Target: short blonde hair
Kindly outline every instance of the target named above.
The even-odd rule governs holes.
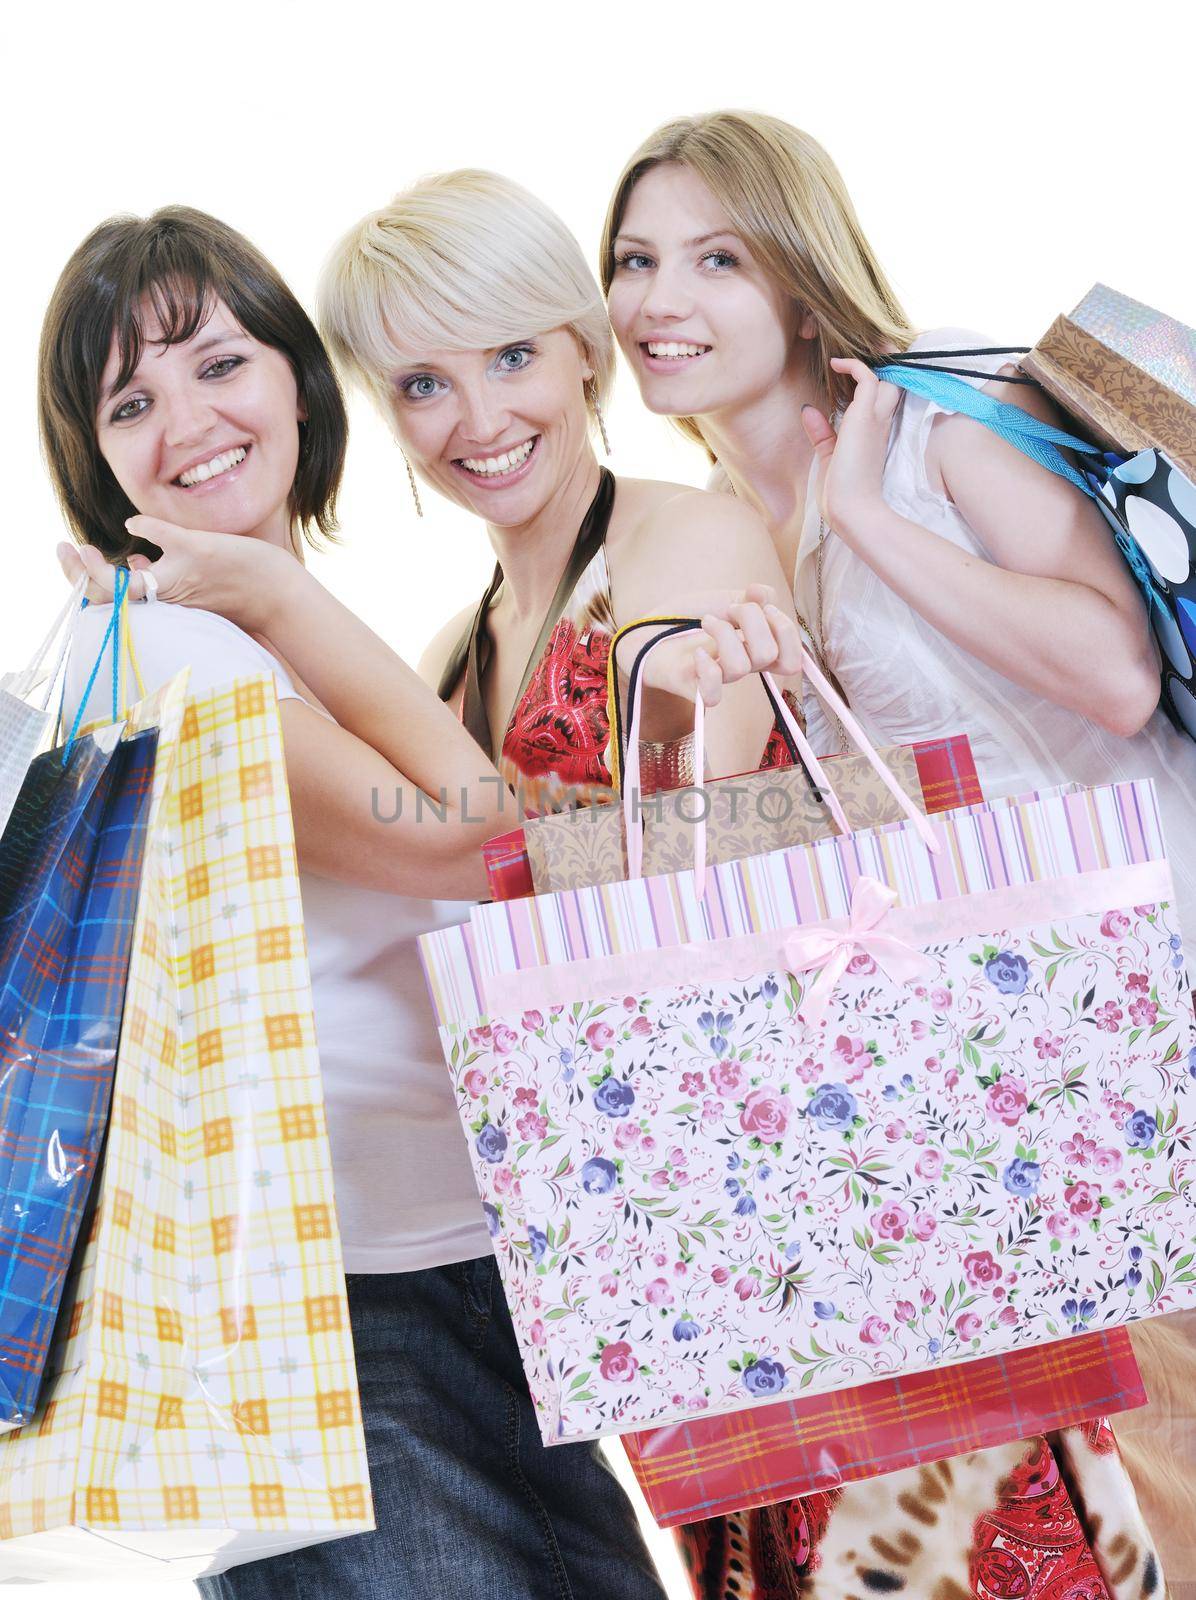
[[[605,219],[600,258],[603,289],[609,291],[615,270],[614,247],[632,191],[648,170],[672,162],[689,168],[707,185],[759,262],[800,311],[812,313],[816,324],[814,368],[832,404],[847,404],[854,386],[829,366],[833,357],[873,358],[892,348],[906,349],[915,332],[861,228],[841,175],[823,148],[812,137],[780,119],[754,112],[721,111],[670,121],[651,134],[631,157],[618,181]],[[706,444],[695,418],[674,418],[681,431],[696,442]]]
[[[602,294],[576,239],[553,211],[516,182],[482,169],[462,169],[425,178],[355,225],[334,248],[322,272],[317,297],[317,318],[332,353],[345,372],[386,408],[390,401],[387,375],[399,358],[414,359],[429,351],[488,349],[564,327],[572,331],[593,371],[598,400],[606,401],[614,375],[614,346]]]

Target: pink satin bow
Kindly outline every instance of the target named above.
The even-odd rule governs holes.
[[[933,959],[891,935],[875,931],[898,897],[894,891],[871,876],[859,877],[852,892],[850,919],[844,929],[824,924],[795,929],[785,940],[783,948],[788,970],[795,973],[814,968],[822,969],[805,993],[798,1015],[812,1028],[821,1025],[834,990],[853,957],[860,952],[869,954],[893,981],[902,982],[933,975],[938,969]]]

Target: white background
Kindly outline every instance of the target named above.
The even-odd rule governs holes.
[[[354,0],[242,0],[236,7],[52,0],[8,23],[3,96],[5,375],[0,394],[6,505],[0,559],[0,672],[22,665],[64,593],[53,554],[61,526],[37,456],[34,364],[39,323],[56,275],[83,234],[107,215],[181,201],[208,210],[250,235],[308,304],[324,253],[350,222],[426,171],[484,164],[521,180],[564,214],[593,260],[609,189],[632,148],[662,119],[724,105],[769,110],[805,127],[828,147],[844,174],[866,229],[916,324],[975,327],[1003,343],[1028,344],[1099,279],[1195,324],[1192,80],[1196,28],[1176,6],[1005,0],[1000,5],[845,1],[825,6],[740,0],[654,6],[646,0],[485,7],[465,0],[415,0],[372,8]],[[425,520],[416,520],[400,459],[383,423],[356,399],[342,514],[344,547],[311,562],[320,577],[412,660],[439,624],[479,592],[490,566],[481,529],[425,493]],[[609,419],[616,471],[701,482],[700,456],[640,408],[624,374]],[[183,1597],[187,1586],[154,1582],[140,1592]],[[95,1600],[124,1600],[126,1589],[95,1585]],[[687,1593],[674,1562],[670,1593]],[[78,1591],[44,1586],[47,1600]]]

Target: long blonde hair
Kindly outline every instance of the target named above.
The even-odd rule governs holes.
[[[812,137],[778,118],[746,111],[720,111],[671,121],[653,132],[631,157],[617,183],[605,220],[601,246],[600,271],[605,292],[609,292],[615,269],[614,247],[632,191],[645,173],[666,162],[687,166],[706,184],[756,258],[801,312],[811,313],[816,323],[812,367],[832,406],[846,405],[854,386],[829,366],[833,357],[875,358],[890,348],[906,349],[915,332],[862,230],[840,174],[823,148]],[[690,440],[706,446],[697,420],[678,416],[674,423]]]

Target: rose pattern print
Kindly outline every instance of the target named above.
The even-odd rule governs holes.
[[[924,984],[894,985],[870,962],[848,966],[817,1031],[799,1020],[803,978],[780,971],[528,1010],[442,1031],[474,1165],[546,1438],[573,1438],[683,1418],[1001,1352],[1196,1304],[1196,1041],[1168,906],[1135,906],[933,947],[937,975]]]

